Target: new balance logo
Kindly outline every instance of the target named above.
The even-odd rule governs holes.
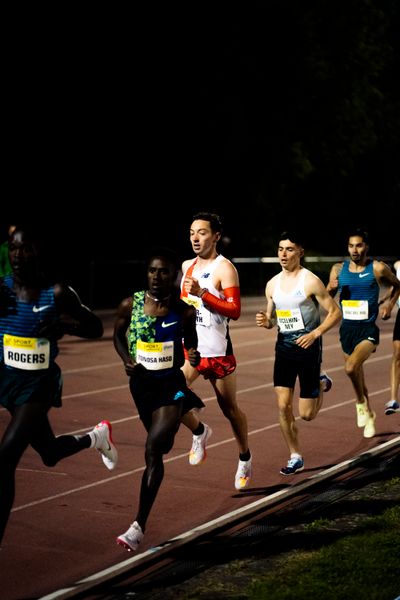
[[[50,307],[50,305],[44,305],[46,306],[38,307],[34,306],[32,310],[33,310],[34,313],[37,313],[42,311],[45,310],[45,309]]]
[[[369,273],[360,273],[359,276],[361,278],[366,277],[364,276],[368,276]]]
[[[178,321],[174,321],[176,322],[172,322],[168,323],[162,322],[162,328],[166,328],[178,323]]]

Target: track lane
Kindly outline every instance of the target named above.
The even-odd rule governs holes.
[[[3,600],[18,600],[40,596],[118,563],[129,557],[115,542],[115,536],[126,529],[135,511],[141,476],[144,468],[143,453],[145,434],[128,391],[126,377],[113,349],[111,340],[107,335],[105,340],[94,342],[67,340],[62,344],[59,363],[64,373],[64,408],[50,412],[56,434],[66,432],[83,433],[102,418],[111,419],[120,454],[120,462],[116,472],[106,472],[96,451],[88,451],[62,461],[53,470],[44,467],[35,453],[29,449],[20,464],[17,475],[17,497],[0,555],[0,582]],[[385,417],[382,407],[387,399],[391,353],[391,329],[395,319],[381,324],[381,343],[376,354],[366,363],[366,375],[374,408],[377,412],[377,437],[366,441],[355,425],[354,395],[344,371],[337,331],[328,332],[324,342],[324,365],[329,373],[334,375],[334,387],[326,396],[319,417],[312,423],[299,422],[300,436],[306,463],[305,470],[291,479],[279,476],[279,468],[287,461],[287,452],[278,426],[276,403],[272,384],[273,352],[276,333],[256,328],[254,321],[255,310],[250,299],[239,322],[232,325],[232,337],[238,360],[238,400],[248,416],[251,449],[254,457],[254,475],[250,489],[238,494],[232,487],[237,461],[237,448],[229,426],[214,398],[210,384],[200,379],[193,386],[206,402],[203,417],[213,428],[206,462],[198,467],[188,466],[187,456],[191,441],[187,430],[182,427],[177,435],[174,449],[166,458],[166,474],[143,541],[142,552],[205,522],[242,507],[267,493],[276,486],[288,486],[330,465],[343,461],[400,433],[399,415]],[[9,419],[3,410],[0,414],[0,432]]]

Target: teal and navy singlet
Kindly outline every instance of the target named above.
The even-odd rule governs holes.
[[[46,338],[40,337],[38,333],[45,323],[53,322],[57,317],[53,286],[40,290],[38,298],[28,302],[24,302],[18,299],[13,289],[13,276],[9,275],[3,278],[3,284],[9,288],[10,299],[6,316],[0,316],[0,362],[4,362],[6,369],[19,369],[30,373],[47,369],[53,364],[58,352],[58,346],[55,340],[50,341]]]
[[[375,323],[378,313],[379,286],[376,280],[373,269],[373,260],[368,260],[366,267],[362,272],[350,272],[349,267],[351,261],[345,260],[338,278],[340,298],[340,303],[343,315],[342,325],[355,326],[362,324],[366,324]]]
[[[134,292],[131,322],[128,331],[128,345],[130,354],[134,361],[144,366],[156,376],[168,375],[174,370],[180,369],[184,362],[184,357],[182,339],[182,314],[174,308],[170,308],[168,315],[155,317],[144,314],[145,291]]]

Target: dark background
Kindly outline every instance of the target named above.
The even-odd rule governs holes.
[[[4,138],[2,238],[10,221],[30,220],[43,227],[49,245],[52,271],[74,284],[87,302],[113,305],[139,281],[139,266],[153,245],[171,246],[185,259],[192,254],[187,235],[193,214],[202,209],[220,213],[229,243],[222,249],[228,257],[275,255],[280,230],[293,226],[302,231],[308,254],[345,255],[347,230],[357,224],[371,233],[371,255],[399,256],[398,229],[400,197],[400,91],[400,6],[396,0],[351,0],[333,3],[323,0],[312,2],[277,2],[229,3],[141,7],[125,12],[107,7],[75,12],[38,8],[8,21],[4,81]],[[263,273],[243,273],[242,282],[251,292],[264,290]]]

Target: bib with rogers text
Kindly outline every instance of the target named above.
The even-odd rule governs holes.
[[[4,334],[3,343],[4,349],[4,361],[7,366],[25,370],[40,370],[49,368],[50,346],[49,340],[44,338],[30,338]]]

